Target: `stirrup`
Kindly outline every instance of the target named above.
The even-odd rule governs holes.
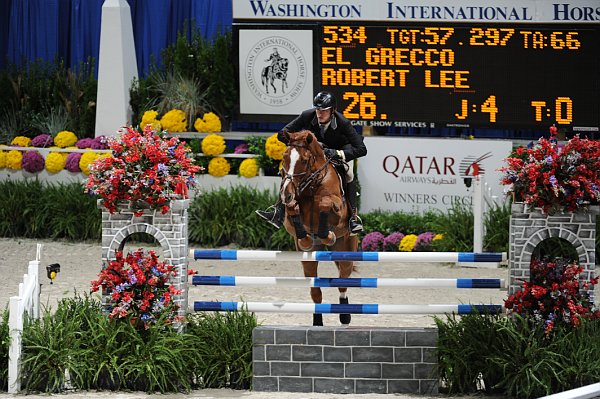
[[[278,215],[278,211],[276,205],[271,205],[265,210],[255,210],[256,214],[268,223],[278,229],[282,226],[283,222],[282,218]]]
[[[363,229],[362,221],[358,215],[353,215],[350,219],[349,223],[350,233],[351,236],[356,235],[361,232],[362,232],[364,228]]]

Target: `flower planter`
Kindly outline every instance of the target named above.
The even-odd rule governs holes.
[[[103,200],[98,200],[98,208],[102,210],[102,257],[103,267],[107,266],[110,261],[116,259],[116,252],[123,250],[127,237],[135,233],[146,233],[154,237],[161,246],[163,260],[176,267],[178,274],[174,281],[170,282],[182,293],[174,296],[174,303],[179,305],[178,316],[185,316],[187,306],[188,234],[188,217],[189,199],[179,199],[170,201],[170,208],[165,214],[161,210],[153,209],[146,203],[138,202],[133,203],[122,201],[117,204],[117,212],[111,213],[104,207]]]
[[[509,294],[513,294],[520,289],[522,280],[530,280],[530,265],[533,251],[542,241],[554,237],[563,239],[572,244],[579,258],[579,264],[585,269],[581,276],[582,280],[588,280],[594,276],[595,264],[595,253],[596,219],[600,211],[600,206],[590,206],[575,212],[561,212],[550,215],[543,212],[541,208],[529,208],[524,202],[512,203],[510,223],[509,256]]]

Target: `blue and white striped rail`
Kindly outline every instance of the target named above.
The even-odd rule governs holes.
[[[251,285],[297,287],[348,287],[369,288],[392,287],[408,287],[425,288],[442,287],[471,289],[475,288],[488,289],[501,289],[506,288],[505,280],[494,278],[460,278],[452,279],[430,278],[349,278],[273,277],[227,276],[192,276],[192,285],[215,286],[246,286]]]
[[[504,262],[507,258],[506,253],[436,252],[355,252],[333,251],[321,251],[305,252],[283,251],[243,250],[191,250],[190,254],[196,260],[202,259],[209,260],[239,260],[282,261],[351,261],[374,262],[448,262],[452,263],[459,262]]]
[[[427,305],[365,304],[322,304],[300,303],[291,303],[283,302],[279,303],[257,302],[224,302],[194,301],[194,311],[237,311],[246,310],[250,312],[295,313],[305,313],[328,314],[334,313],[353,314],[442,314],[453,313],[461,315],[469,314],[475,311],[481,313],[500,313],[504,311],[503,305],[471,305],[463,304],[455,305],[431,304]]]

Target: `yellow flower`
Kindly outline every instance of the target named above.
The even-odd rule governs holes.
[[[79,165],[82,172],[84,174],[87,176],[90,172],[89,168],[92,163],[98,158],[98,154],[93,152],[85,152],[87,153],[83,153],[81,159],[80,157]]]
[[[7,165],[7,155],[6,151],[0,151],[0,169],[5,168]]]
[[[437,234],[433,237],[432,241],[442,240],[443,238],[443,234],[437,233],[439,234]]]
[[[76,136],[73,132],[67,131],[61,131],[55,136],[54,141],[55,145],[61,148],[64,148],[75,145],[77,141],[77,137]]]
[[[226,147],[225,141],[223,137],[219,135],[213,134],[209,134],[202,140],[201,145],[201,149],[204,155],[211,156],[219,155],[223,153]]]
[[[57,173],[64,169],[66,164],[66,160],[68,156],[68,153],[50,152],[46,158],[45,162],[45,166],[49,173]]]
[[[216,157],[211,159],[208,166],[208,170],[209,174],[216,177],[220,177],[224,176],[228,174],[230,170],[230,165],[228,161],[224,158],[220,157]]]
[[[159,131],[161,128],[161,124],[159,120],[157,119],[158,113],[159,112],[152,110],[148,110],[150,111],[147,111],[143,114],[142,119],[140,123],[140,127],[143,129],[148,124],[152,125],[152,129],[155,131]]]
[[[162,117],[160,121],[162,128],[170,132],[183,132],[187,131],[187,123],[185,111],[174,109],[168,112]]]
[[[240,175],[247,178],[251,178],[257,176],[259,172],[259,166],[257,160],[254,158],[248,158],[244,160],[243,160],[240,165],[239,170]]]
[[[14,150],[10,150],[12,151],[9,151],[6,157],[6,166],[10,169],[16,170],[20,170],[22,167],[22,154],[20,151]]]
[[[197,118],[194,124],[196,131],[201,132],[206,132],[215,133],[220,132],[222,127],[221,122],[218,116],[212,112],[204,114],[203,118]]]
[[[31,146],[31,144],[32,140],[30,138],[23,136],[15,136],[11,142],[11,145],[22,147],[27,147]]]
[[[265,147],[266,154],[273,159],[278,160],[283,160],[283,154],[286,149],[286,145],[277,139],[277,134],[274,134],[266,140]]]
[[[410,252],[414,249],[418,236],[413,234],[409,234],[404,237],[401,241],[399,245],[399,250],[405,252]]]

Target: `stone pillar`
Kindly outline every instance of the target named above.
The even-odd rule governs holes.
[[[571,243],[577,252],[580,265],[585,269],[580,278],[587,281],[594,276],[595,266],[595,252],[596,218],[600,211],[600,206],[591,206],[581,211],[573,213],[562,213],[551,215],[542,213],[540,208],[528,209],[524,203],[513,203],[511,211],[509,247],[509,294],[513,294],[521,288],[521,279],[530,280],[530,265],[532,254],[537,245],[546,239],[554,237],[563,239]]]
[[[164,214],[157,210],[146,208],[141,216],[133,215],[139,208],[133,209],[130,203],[124,202],[118,206],[118,213],[110,214],[102,204],[102,200],[98,200],[98,206],[102,211],[102,259],[103,267],[107,267],[109,262],[116,259],[116,252],[123,249],[127,237],[134,233],[146,233],[152,236],[160,243],[163,254],[162,260],[177,268],[178,274],[176,281],[170,282],[183,293],[174,297],[174,301],[179,307],[178,316],[185,316],[188,302],[187,276],[188,264],[188,211],[190,199],[183,200],[171,200],[170,205],[170,210]]]

